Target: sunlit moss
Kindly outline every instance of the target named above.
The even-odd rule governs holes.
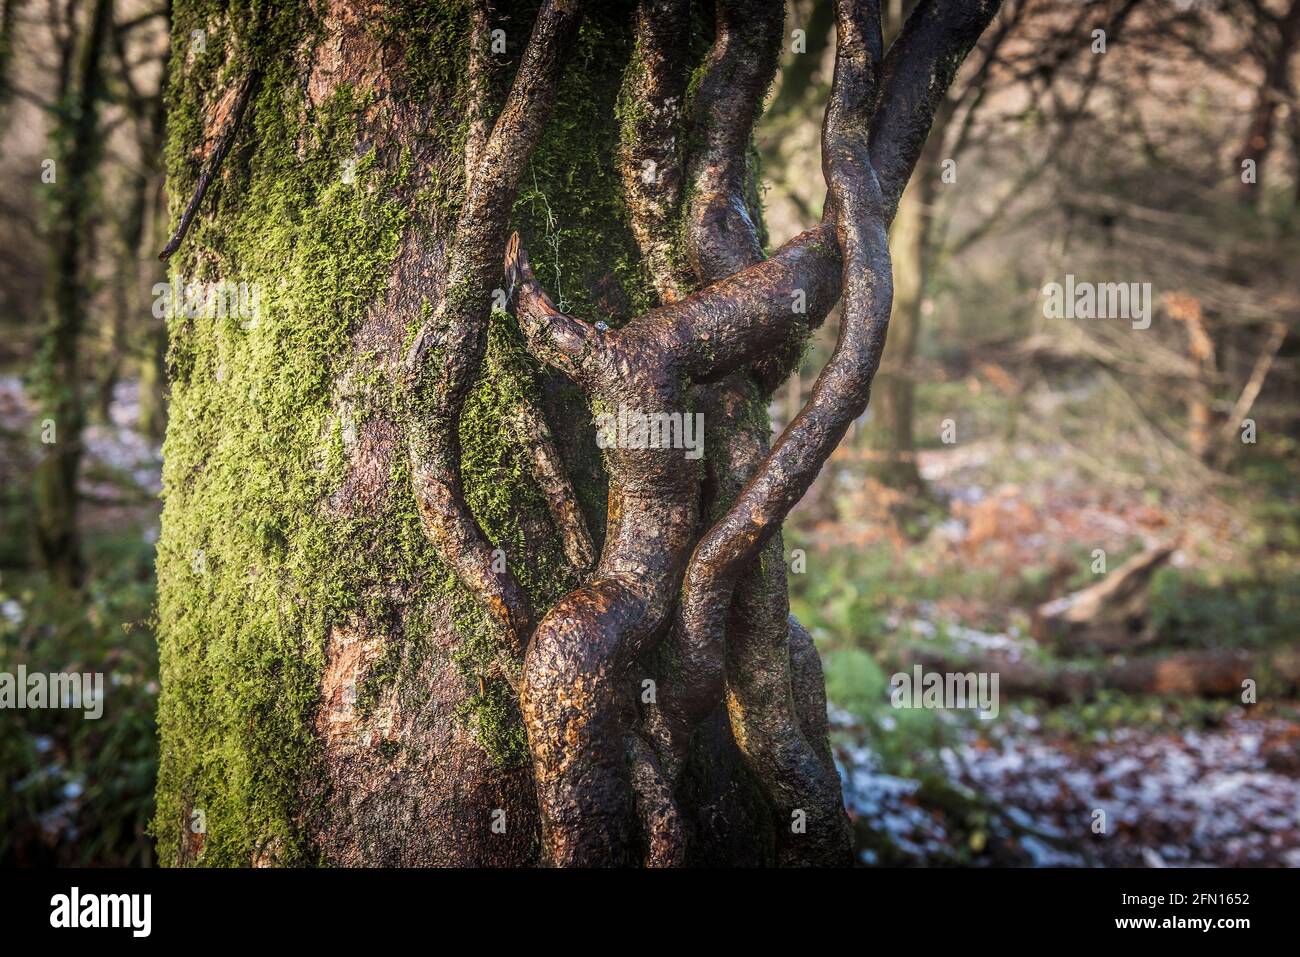
[[[419,694],[412,661],[439,653],[429,638],[448,613],[460,639],[452,655],[466,682],[467,700],[457,716],[499,765],[526,761],[522,727],[482,612],[439,559],[420,528],[404,453],[391,457],[390,502],[382,514],[343,518],[329,508],[346,472],[348,438],[372,416],[401,424],[407,414],[399,386],[360,363],[351,339],[365,310],[382,297],[415,197],[437,221],[454,222],[463,186],[451,161],[413,187],[411,161],[356,154],[357,129],[367,96],[343,86],[315,109],[301,95],[301,64],[321,35],[309,6],[183,3],[175,19],[174,49],[190,50],[192,30],[206,30],[205,50],[174,57],[167,156],[173,215],[194,187],[207,110],[253,64],[262,75],[241,134],[173,266],[175,278],[245,282],[261,288],[257,319],[177,317],[169,322],[172,409],[165,449],[163,530],[158,550],[162,753],[155,832],[162,862],[180,861],[189,811],[201,808],[207,821],[201,863],[245,865],[269,848],[279,864],[311,863],[303,795],[318,792],[320,749],[314,728],[327,638],[333,626],[362,620],[390,638],[357,689],[357,709],[366,715],[395,683],[399,700]],[[614,164],[619,130],[609,76],[620,70],[629,46],[627,8],[590,13],[545,136],[529,168],[516,210],[516,226],[533,239],[539,275],[578,312],[592,319],[635,314],[651,301],[624,216]],[[542,610],[572,583],[557,540],[523,543],[524,524],[550,522],[506,419],[520,401],[539,402],[539,368],[524,352],[512,319],[494,315],[482,375],[466,403],[460,432],[468,504]],[[463,149],[466,128],[461,89],[467,19],[463,3],[407,6],[370,28],[408,52],[409,96],[442,98],[431,132],[439,155],[454,157]],[[603,509],[603,486],[580,479],[577,491],[589,516]],[[554,400],[578,415],[583,400],[562,384]],[[406,322],[408,341],[434,308],[429,302]],[[570,463],[580,475],[600,474],[593,444],[588,462]],[[351,403],[345,423],[336,392],[346,376]],[[345,183],[338,170],[356,157],[355,183]]]
[[[162,752],[155,830],[163,863],[177,861],[186,815],[199,808],[207,819],[203,862],[249,864],[257,850],[272,846],[282,863],[302,862],[308,852],[299,831],[301,782],[313,772],[317,745],[312,726],[328,628],[360,602],[366,531],[326,517],[322,504],[341,482],[345,460],[341,425],[331,409],[331,390],[350,347],[350,334],[366,307],[381,294],[408,214],[393,195],[407,171],[377,169],[370,155],[359,160],[353,185],[337,172],[352,151],[361,99],[345,87],[314,111],[301,101],[292,55],[273,56],[271,46],[290,52],[314,27],[306,8],[280,7],[257,38],[232,41],[222,34],[256,18],[253,11],[230,10],[229,21],[200,6],[181,5],[175,24],[177,50],[188,49],[193,28],[212,31],[188,68],[176,57],[168,156],[172,195],[184,195],[194,176],[193,148],[202,133],[197,110],[209,85],[222,81],[224,43],[259,50],[262,84],[249,112],[250,130],[229,157],[224,176],[174,266],[175,278],[245,282],[260,289],[257,314],[169,319],[172,408],[165,448],[163,526],[158,548]]]

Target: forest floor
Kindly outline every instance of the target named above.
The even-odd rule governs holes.
[[[30,474],[40,450],[41,426],[17,376],[0,376],[0,637],[0,670],[11,671],[20,663],[32,671],[104,672],[110,690],[100,720],[87,721],[74,709],[17,709],[0,711],[0,862],[29,866],[143,866],[154,862],[153,841],[146,831],[153,812],[158,747],[155,715],[159,691],[157,649],[153,634],[155,595],[153,562],[160,508],[161,449],[139,433],[136,384],[121,382],[104,418],[89,424],[84,434],[80,522],[91,575],[81,601],[72,604],[32,568]]]
[[[1061,664],[1067,658],[1029,637],[1032,608],[1095,581],[1095,549],[1103,550],[1111,570],[1143,547],[1168,541],[1180,547],[1150,586],[1156,649],[1069,659],[1070,667],[1096,667],[1172,649],[1267,649],[1294,643],[1298,628],[1295,570],[1263,559],[1270,551],[1251,515],[1213,495],[1102,482],[1073,464],[1067,450],[1010,444],[1000,438],[919,452],[918,465],[929,490],[920,504],[865,479],[861,453],[849,446],[837,457],[834,486],[811,496],[794,514],[787,537],[794,611],[812,628],[826,663],[837,755],[863,862],[899,865],[1150,866],[1300,866],[1300,711],[1292,688],[1261,681],[1258,704],[1227,698],[1141,695],[1105,690],[1088,699],[1059,703],[1004,692],[1002,709],[992,721],[963,712],[891,707],[891,675],[908,672],[917,648],[990,661]]]
[[[857,825],[863,862],[908,865],[974,864],[1044,866],[1300,866],[1300,728],[1293,717],[1258,717],[1235,709],[1213,725],[1158,729],[1126,727],[1084,735],[1047,731],[1038,716],[1012,708],[992,732],[960,727],[937,752],[941,771],[928,770],[911,777],[888,773],[863,726],[850,714],[835,710],[837,749],[849,809]]]

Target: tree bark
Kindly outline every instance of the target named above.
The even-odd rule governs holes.
[[[1252,160],[1255,164],[1255,177],[1249,182],[1240,180],[1237,189],[1242,202],[1251,206],[1258,205],[1264,165],[1273,148],[1279,107],[1286,103],[1292,92],[1290,63],[1300,39],[1300,0],[1293,0],[1284,12],[1276,16],[1264,10],[1258,14],[1263,23],[1259,25],[1269,42],[1261,63],[1262,75],[1249,116],[1246,132],[1237,155],[1236,173],[1239,178],[1245,161]]]
[[[253,315],[182,311],[168,317],[172,401],[165,449],[163,533],[159,544],[162,751],[156,828],[163,862],[193,864],[691,864],[848,863],[848,828],[826,739],[824,684],[808,632],[787,616],[779,524],[865,402],[888,318],[889,274],[883,238],[937,102],[995,5],[933,0],[911,26],[898,57],[881,62],[875,4],[838,3],[841,58],[826,126],[828,220],[763,259],[745,154],[781,36],[781,4],[716,3],[711,19],[680,0],[604,3],[433,5],[416,13],[335,0],[211,16],[195,2],[175,7],[168,154],[171,211],[191,210],[168,245],[173,279],[255,286]],[[839,348],[799,418],[769,450],[764,394],[781,381],[802,334],[824,317],[843,287],[847,316]],[[591,419],[627,406],[651,413],[712,409],[705,467],[640,447],[598,448]],[[876,82],[890,107],[870,126]],[[682,100],[693,68],[704,68],[691,104]],[[807,310],[792,317],[791,290],[806,291]]]
[[[173,60],[169,193],[174,211],[187,201],[241,74],[221,66],[270,64],[230,154],[173,265],[173,276],[261,285],[261,316],[245,330],[205,317],[170,317],[172,398],[165,471],[166,499],[159,563],[164,740],[157,825],[163,862],[205,864],[523,865],[540,863],[540,827],[519,711],[493,649],[490,626],[421,533],[406,462],[405,411],[389,400],[415,325],[440,300],[457,209],[466,189],[461,115],[468,96],[471,25],[452,4],[425,23],[388,10],[377,35],[365,6],[335,1],[317,18],[306,5],[285,7],[262,31],[244,30],[235,11],[213,27],[196,4],[176,4],[175,50],[190,50],[193,29],[208,28],[207,52]],[[514,216],[540,250],[539,269],[566,298],[612,320],[648,299],[647,284],[628,269],[637,249],[622,219],[613,165],[618,143],[616,103],[606,79],[626,66],[633,22],[628,3],[592,10],[558,95],[553,126],[537,152]],[[589,426],[591,413],[572,387],[525,361],[499,313],[460,430],[466,494],[476,517],[540,607],[552,602],[575,577],[522,442],[509,439],[515,403],[544,410],[592,530],[603,529],[604,474]],[[720,711],[694,752],[687,793],[697,863],[769,863],[770,826]],[[528,40],[532,13],[497,13],[491,27],[505,31],[506,53],[491,54],[489,32],[473,38],[492,70],[509,74]],[[333,459],[326,480],[310,477],[316,455]],[[282,294],[276,288],[289,270],[307,271]],[[353,185],[343,183],[348,160],[356,161]],[[487,80],[500,103],[501,78]]]

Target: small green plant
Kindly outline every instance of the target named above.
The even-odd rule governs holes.
[[[152,549],[135,524],[126,530],[86,542],[95,574],[80,596],[58,591],[37,574],[12,573],[0,580],[0,672],[16,674],[20,665],[29,673],[103,673],[104,702],[100,718],[88,719],[84,710],[48,707],[0,710],[0,865],[109,866],[146,866],[154,861],[153,842],[146,829],[153,812],[153,790],[157,769],[156,705],[158,689],[157,658],[151,620],[153,602]]]

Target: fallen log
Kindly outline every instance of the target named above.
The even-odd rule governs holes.
[[[1172,544],[1163,544],[1147,549],[1130,559],[1100,582],[1039,606],[1031,618],[1031,635],[1036,641],[1053,646],[1063,653],[1124,651],[1143,647],[1154,643],[1157,637],[1150,621],[1149,588],[1154,573],[1169,560],[1176,546]]]
[[[1093,666],[1072,662],[1054,664],[1010,659],[1004,655],[954,656],[932,648],[910,648],[904,654],[904,668],[919,664],[924,668],[943,673],[998,673],[998,692],[1003,702],[1019,697],[1031,697],[1055,704],[1072,703],[1090,700],[1106,689],[1128,693],[1190,697],[1240,697],[1247,678],[1259,684],[1263,677],[1278,690],[1290,691],[1300,688],[1300,650],[1292,649],[1270,652],[1257,652],[1241,649],[1192,651],[1119,659]]]

